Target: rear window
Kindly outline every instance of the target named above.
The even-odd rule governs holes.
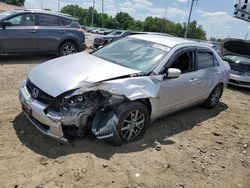
[[[214,57],[212,53],[213,52],[202,51],[198,51],[196,56],[197,66],[198,71],[199,69],[203,69],[207,68],[215,66],[214,65]]]
[[[38,24],[41,26],[60,26],[60,18],[56,16],[43,14],[41,14],[39,15]]]

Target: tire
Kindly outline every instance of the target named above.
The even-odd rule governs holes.
[[[60,47],[59,52],[59,56],[64,56],[69,55],[75,53],[79,52],[78,51],[77,46],[72,42],[67,42],[63,43]]]
[[[212,109],[216,107],[219,102],[220,99],[223,93],[223,86],[222,84],[218,84],[213,90],[210,94],[208,98],[204,104],[203,106],[208,109]]]
[[[138,140],[142,138],[145,132],[147,127],[149,124],[149,114],[148,109],[144,104],[140,102],[135,101],[133,102],[123,103],[116,108],[117,116],[118,119],[117,130],[119,136],[122,144],[130,143]]]

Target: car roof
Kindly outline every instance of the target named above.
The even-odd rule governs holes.
[[[53,11],[44,10],[40,9],[16,9],[11,12],[18,13],[25,13],[23,12],[32,13],[42,13],[52,15],[63,17],[68,18],[74,20],[79,20],[77,19],[72,16],[68,14],[60,13]]]
[[[195,46],[203,47],[207,48],[209,46],[207,45],[193,41],[187,40],[182,38],[166,36],[162,35],[152,34],[142,34],[140,35],[135,35],[129,36],[129,37],[143,40],[160,44],[165,45],[171,48],[177,45],[181,44],[185,44]]]

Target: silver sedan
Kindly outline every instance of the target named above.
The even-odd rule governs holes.
[[[187,107],[202,104],[207,108],[215,108],[229,80],[230,68],[227,62],[223,61],[213,49],[206,45],[178,38],[149,34],[131,36],[113,43],[90,54],[84,52],[52,60],[38,65],[29,73],[27,79],[21,84],[19,95],[23,110],[28,118],[42,133],[61,140],[67,141],[73,138],[82,137],[90,131],[99,139],[104,139],[115,144],[122,144],[138,140],[142,137],[148,125],[156,119]]]

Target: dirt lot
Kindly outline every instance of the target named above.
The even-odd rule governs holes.
[[[226,90],[220,103],[216,109],[208,110],[198,107],[191,108],[157,121],[147,131],[143,139],[135,143],[118,147],[110,146],[97,140],[84,139],[75,141],[73,146],[59,143],[41,134],[28,122],[21,110],[18,98],[18,88],[21,82],[26,76],[29,70],[37,64],[45,61],[54,57],[41,56],[37,57],[0,57],[0,157],[0,187],[103,187],[124,188],[141,187],[145,188],[198,187],[230,187],[235,188],[250,187],[250,91],[230,87]],[[156,149],[156,139],[161,145]]]

